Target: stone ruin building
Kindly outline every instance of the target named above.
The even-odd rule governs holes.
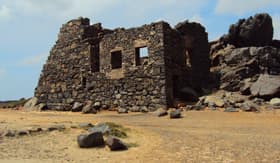
[[[119,28],[112,30],[103,28],[100,23],[91,25],[88,18],[80,18],[70,21],[62,26],[55,45],[51,50],[46,63],[43,68],[35,93],[40,103],[45,103],[49,109],[65,111],[70,111],[76,101],[85,105],[89,100],[93,103],[97,103],[104,107],[111,108],[115,108],[119,107],[137,111],[144,109],[151,111],[161,107],[165,108],[173,105],[176,100],[192,100],[194,91],[199,92],[202,88],[207,86],[207,82],[210,66],[208,36],[204,27],[197,23],[189,23],[188,21],[180,23],[173,28],[167,23],[162,21],[140,27],[127,29]]]

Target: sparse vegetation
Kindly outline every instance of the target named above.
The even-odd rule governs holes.
[[[110,130],[109,135],[114,136],[120,138],[126,138],[128,137],[127,132],[128,130],[129,132],[129,129],[124,127],[121,125],[111,122],[107,122],[104,124],[107,124],[109,126]]]
[[[24,105],[29,99],[22,98],[18,100],[4,101],[0,101],[0,108],[11,108],[20,107]]]

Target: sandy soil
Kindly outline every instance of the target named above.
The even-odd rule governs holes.
[[[84,115],[79,113],[59,112],[44,112],[40,113],[5,110],[0,110],[0,130],[11,129],[19,129],[36,125],[43,126],[59,123],[68,126],[82,122],[90,122],[94,124],[100,122],[113,122],[121,124],[131,129],[128,133],[129,137],[122,141],[139,145],[131,148],[127,151],[117,152],[110,152],[108,148],[101,148],[81,149],[77,146],[76,139],[77,135],[85,131],[78,129],[68,129],[62,132],[57,131],[31,136],[25,136],[17,138],[0,138],[0,162],[25,162],[30,163],[47,162],[125,162],[193,162],[276,162],[280,162],[280,111],[270,111],[259,113],[226,113],[217,111],[187,112],[183,112],[183,118],[171,120],[167,117],[159,118],[151,113],[145,114],[140,113],[124,115],[119,115],[114,112],[105,112],[95,115]]]

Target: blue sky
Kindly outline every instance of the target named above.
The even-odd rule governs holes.
[[[139,1],[129,0],[0,0],[0,100],[7,100],[33,96],[34,89],[36,85],[43,65],[48,55],[51,48],[55,43],[60,26],[69,20],[81,16],[91,18],[91,23],[101,22],[105,28],[128,27],[138,26],[160,20],[164,20],[170,23],[172,26],[185,19],[202,23],[206,28],[209,35],[209,40],[214,40],[227,32],[230,24],[234,23],[240,18],[244,18],[259,12],[267,12],[274,18],[274,39],[280,39],[280,0],[188,0],[143,0]]]

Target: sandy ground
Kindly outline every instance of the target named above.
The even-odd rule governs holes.
[[[53,162],[143,162],[203,162],[276,162],[280,163],[280,111],[269,111],[258,113],[227,113],[216,111],[204,111],[200,112],[192,111],[183,113],[183,118],[171,120],[167,117],[159,118],[151,113],[144,114],[140,113],[123,115],[119,115],[114,112],[105,112],[95,115],[84,115],[79,113],[61,112],[28,112],[5,110],[0,110],[0,131],[6,129],[18,129],[37,125],[42,126],[46,126],[52,124],[64,124],[68,126],[82,122],[90,122],[94,124],[100,122],[113,122],[121,124],[131,129],[128,133],[129,137],[123,140],[124,142],[137,144],[136,147],[132,147],[128,151],[116,152],[110,152],[108,148],[102,148],[80,149],[77,144],[76,139],[77,135],[85,131],[78,129],[68,129],[62,132],[56,131],[37,135],[14,138],[0,138],[0,162],[24,162],[28,163]]]

